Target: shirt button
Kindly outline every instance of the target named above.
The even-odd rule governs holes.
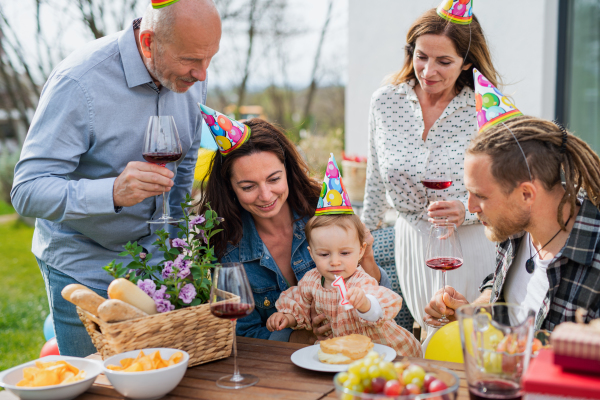
[[[263,303],[265,307],[269,307],[271,304],[271,302],[265,297],[264,303]]]

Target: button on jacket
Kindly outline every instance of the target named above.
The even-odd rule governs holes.
[[[139,54],[132,25],[126,30],[94,41],[69,56],[56,67],[45,85],[17,166],[11,197],[18,214],[37,218],[32,247],[33,254],[50,266],[91,287],[105,289],[112,279],[102,268],[112,260],[128,261],[117,256],[128,241],[137,241],[149,251],[156,237],[152,232],[164,226],[150,225],[145,222],[162,213],[162,196],[151,197],[136,205],[116,211],[113,201],[113,183],[130,161],[144,161],[142,155],[143,138],[150,116],[173,115],[184,151],[182,159],[166,166],[176,173],[169,197],[171,214],[182,216],[180,203],[191,189],[201,133],[201,120],[196,103],[206,101],[206,82],[198,82],[184,94],[177,94],[163,87],[159,90],[154,84]]]

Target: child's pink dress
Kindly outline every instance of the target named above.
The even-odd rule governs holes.
[[[276,303],[277,310],[294,316],[297,322],[295,329],[311,329],[310,308],[314,300],[317,313],[324,314],[331,325],[333,337],[345,336],[355,333],[370,337],[374,343],[386,345],[395,349],[398,355],[416,357],[421,357],[422,353],[421,345],[411,333],[395,323],[394,318],[402,307],[402,298],[396,293],[389,289],[378,285],[377,281],[369,275],[359,266],[354,274],[345,281],[348,290],[356,286],[378,299],[384,314],[382,318],[374,322],[370,322],[360,317],[355,308],[348,310],[339,305],[340,297],[337,288],[327,289],[321,285],[321,275],[316,268],[306,273],[297,286],[292,287],[282,293]]]

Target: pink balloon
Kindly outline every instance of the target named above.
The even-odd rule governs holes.
[[[46,342],[43,346],[40,354],[40,358],[43,357],[51,355],[60,355],[57,343],[56,338],[52,338]]]
[[[464,15],[466,10],[466,6],[463,4],[457,3],[451,11],[452,14],[458,16],[462,16]]]
[[[487,117],[486,119],[485,111],[482,110],[477,113],[477,119],[479,127],[481,127],[486,123],[488,122]]]
[[[477,80],[480,85],[486,87],[492,87],[491,83],[483,75],[479,75]]]
[[[343,192],[344,205],[347,206],[351,206],[350,200],[346,193],[347,192]]]
[[[236,142],[238,142],[241,138],[242,136],[242,132],[241,131],[238,127],[234,125],[229,133],[229,138]]]
[[[216,121],[215,122],[214,116],[210,115],[204,114],[204,119],[208,126],[211,126],[215,125]]]
[[[328,162],[326,170],[326,176],[330,178],[338,178],[339,176],[339,172],[335,165],[331,160],[330,162]]]

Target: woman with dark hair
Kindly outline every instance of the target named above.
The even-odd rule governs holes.
[[[249,130],[249,136],[246,140],[242,139],[235,149],[217,152],[212,162],[211,172],[202,193],[201,210],[205,209],[207,202],[224,219],[223,230],[212,238],[217,256],[221,262],[243,262],[254,296],[256,308],[252,314],[237,321],[237,335],[275,340],[310,342],[314,337],[312,331],[293,331],[289,328],[281,331],[270,332],[266,327],[267,318],[276,311],[275,304],[282,292],[298,283],[305,273],[316,267],[308,251],[304,228],[307,221],[314,215],[322,187],[320,182],[310,177],[308,167],[292,143],[281,130],[261,119],[253,119],[243,123]],[[376,266],[370,245],[361,263],[364,270],[387,287],[391,286],[385,273]],[[330,336],[329,323],[314,330],[314,334],[321,338]],[[211,128],[217,124],[216,120],[204,112],[213,111],[204,106],[202,113]],[[315,317],[312,324],[318,326],[323,322],[324,316]],[[223,141],[223,136],[217,136],[217,144]],[[373,240],[371,235],[367,243],[372,244]],[[228,148],[230,142],[223,142]],[[229,127],[226,120],[224,126]]]
[[[443,1],[439,8],[427,11],[416,20],[408,31],[405,62],[402,68],[388,78],[387,84],[376,91],[371,98],[369,125],[369,147],[366,190],[362,218],[368,228],[376,229],[391,204],[397,212],[395,253],[399,282],[406,303],[416,321],[423,325],[424,308],[441,285],[439,273],[425,266],[425,250],[430,222],[448,221],[457,225],[462,245],[464,260],[462,267],[447,274],[448,284],[456,288],[471,301],[478,297],[477,285],[494,269],[494,246],[484,237],[484,228],[478,221],[476,215],[466,211],[468,194],[463,181],[464,154],[470,140],[477,135],[476,98],[474,91],[473,68],[478,68],[496,87],[499,77],[493,65],[482,29],[471,9],[471,1]],[[427,190],[420,181],[442,170],[452,185],[444,190]]]

